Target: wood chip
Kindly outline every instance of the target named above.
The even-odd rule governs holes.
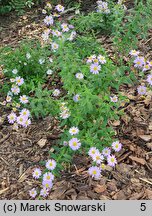
[[[41,148],[42,148],[46,145],[47,139],[42,139],[44,138],[40,139],[37,143],[40,147]]]
[[[107,186],[105,185],[97,185],[94,189],[96,193],[100,193],[104,192],[107,188]]]
[[[146,163],[145,159],[132,156],[129,156],[129,157],[131,160],[136,162],[142,165],[145,165]]]
[[[145,190],[146,195],[149,200],[152,200],[152,191],[148,189]]]
[[[9,188],[8,186],[7,188],[0,190],[0,195],[6,192]]]
[[[146,145],[151,151],[152,149],[152,141],[151,143],[147,143]]]
[[[139,193],[135,193],[128,199],[131,200],[138,200],[143,197],[144,193],[143,191]]]
[[[139,137],[146,142],[149,142],[151,139],[151,135],[140,135]]]

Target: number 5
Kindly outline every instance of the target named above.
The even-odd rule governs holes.
[[[140,209],[141,211],[145,211],[146,209],[146,203],[141,203]]]

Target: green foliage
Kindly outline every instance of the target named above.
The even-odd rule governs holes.
[[[39,83],[36,89],[35,87],[34,96],[35,97],[31,97],[30,102],[29,108],[31,111],[32,116],[38,118],[44,117],[49,115],[54,116],[59,112],[58,103],[56,101],[55,102],[51,96],[52,92],[47,90],[48,89],[42,89],[41,83],[40,85]]]
[[[29,108],[33,117],[42,118],[48,115],[57,116],[60,122],[60,127],[62,131],[60,143],[53,147],[55,151],[50,153],[50,157],[57,161],[57,169],[52,172],[57,176],[59,170],[63,169],[64,162],[71,164],[73,152],[68,146],[63,146],[64,141],[68,142],[72,137],[69,132],[69,128],[73,126],[80,128],[77,137],[81,142],[82,146],[81,150],[76,151],[80,154],[87,152],[90,147],[97,147],[101,152],[103,148],[111,145],[116,134],[110,122],[112,122],[119,119],[123,112],[121,110],[121,102],[125,100],[119,91],[121,84],[132,84],[136,77],[130,68],[131,62],[124,64],[123,57],[132,49],[137,47],[138,39],[145,38],[150,27],[150,18],[151,13],[150,4],[151,0],[148,0],[145,5],[140,0],[137,5],[135,1],[135,8],[126,12],[122,6],[115,3],[109,0],[110,14],[102,14],[95,11],[87,14],[76,15],[74,19],[70,21],[75,27],[78,36],[73,40],[69,40],[69,33],[65,32],[63,37],[60,38],[51,36],[54,42],[58,44],[59,48],[55,51],[50,51],[50,40],[46,46],[42,48],[39,43],[22,44],[20,47],[14,50],[10,49],[6,49],[2,50],[2,59],[0,63],[4,65],[4,71],[7,79],[1,91],[6,94],[11,85],[9,79],[13,77],[12,71],[15,67],[19,72],[19,76],[23,77],[26,84],[21,87],[24,94],[29,95],[30,103]],[[111,36],[115,49],[113,54],[115,62],[110,59],[105,51],[97,40],[97,36],[106,35]],[[94,74],[90,73],[90,65],[85,62],[90,55],[104,56],[106,60],[106,64],[102,64],[99,74]],[[60,114],[61,105],[64,101],[70,113],[70,118],[62,119]],[[61,95],[56,98],[51,95],[56,86],[61,89]],[[55,31],[58,27],[61,32],[61,22],[58,20],[51,29]],[[79,81],[75,76],[79,72],[83,73],[84,79]],[[117,103],[112,102],[110,97],[116,94],[119,98]],[[46,74],[47,69],[52,69],[51,82]],[[75,94],[80,94],[80,99],[77,103],[72,99]],[[53,57],[53,62],[50,67],[49,56]],[[31,58],[27,59],[26,53],[30,53]],[[43,64],[38,63],[40,59],[44,59]],[[28,1],[27,5],[30,6],[32,1]],[[55,83],[60,81],[60,87]],[[19,8],[21,8],[22,1],[21,0]]]
[[[151,27],[152,5],[152,1],[148,0],[144,5],[143,1],[138,1],[138,5],[136,2],[135,6],[136,7],[131,9],[126,13],[125,13],[121,10],[117,9],[110,19],[111,19],[112,27],[112,31],[113,41],[116,49],[124,55],[129,52],[129,50],[137,48],[138,41],[141,39],[146,38],[148,31]]]
[[[40,117],[44,117],[50,114],[54,116],[57,112],[57,105],[51,97],[52,91],[48,91],[47,89],[42,89],[42,84],[46,83],[47,76],[46,72],[50,67],[50,62],[46,57],[48,53],[49,57],[49,51],[44,48],[43,50],[39,43],[32,42],[28,41],[23,43],[17,48],[15,50],[11,48],[5,48],[1,49],[1,57],[0,64],[4,65],[4,73],[7,78],[4,84],[0,90],[0,94],[6,95],[10,89],[12,85],[9,78],[14,78],[17,76],[12,73],[13,68],[18,70],[18,76],[24,78],[25,84],[21,86],[21,90],[23,94],[30,96],[30,105],[29,107],[33,116],[38,118]],[[42,64],[38,63],[40,59],[45,59],[45,62]],[[31,58],[27,59],[26,55],[28,52],[31,56]]]
[[[0,15],[6,14],[7,13],[13,10],[15,10],[18,14],[19,15],[23,14],[24,13],[24,9],[27,8],[31,8],[34,4],[38,4],[41,3],[41,0],[4,0],[6,1],[0,0]]]

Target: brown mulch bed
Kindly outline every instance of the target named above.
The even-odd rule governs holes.
[[[87,157],[74,156],[72,165],[62,172],[62,178],[56,179],[52,191],[47,199],[64,199],[69,200],[82,199],[89,200],[96,199],[107,200],[146,199],[152,200],[152,114],[152,103],[151,99],[152,95],[143,98],[136,95],[135,87],[122,86],[121,91],[131,100],[123,106],[125,114],[120,121],[114,122],[113,125],[118,135],[120,140],[123,144],[123,149],[117,156],[118,160],[118,164],[115,169],[107,166],[100,181],[94,181],[88,176],[87,171],[90,163]],[[48,160],[49,156],[49,150],[52,151],[52,147],[58,140],[59,131],[57,125],[57,120],[50,117],[44,119],[33,121],[31,126],[26,129],[19,129],[19,131],[13,131],[11,126],[5,121],[6,114],[2,108],[0,112],[1,117],[0,124],[0,199],[29,199],[28,190],[35,186],[41,184],[32,178],[32,174],[33,168],[39,166],[40,161]],[[15,16],[13,21],[9,20],[8,23],[1,21],[2,27],[2,34],[1,39],[3,45],[15,46],[24,38],[39,38],[41,31],[41,25],[39,21],[41,15],[39,10],[35,9],[35,15],[31,17],[31,11],[17,20]],[[149,42],[143,46],[143,42],[138,45],[146,55],[147,52],[152,53],[151,46]],[[106,44],[106,51],[111,44]],[[103,44],[105,44],[103,38]]]

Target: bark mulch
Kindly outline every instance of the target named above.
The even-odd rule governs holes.
[[[77,155],[73,158],[73,162],[67,169],[62,171],[62,177],[55,180],[53,188],[47,199],[86,200],[98,199],[103,200],[126,200],[152,199],[152,104],[152,93],[145,97],[139,97],[136,92],[136,87],[128,86],[123,85],[121,90],[124,95],[128,97],[129,102],[124,104],[122,108],[125,112],[120,120],[112,123],[118,135],[119,139],[123,144],[123,148],[121,152],[117,154],[118,164],[115,169],[107,166],[100,181],[94,181],[88,176],[87,171],[91,161],[85,156],[81,157]],[[54,118],[48,117],[33,121],[31,126],[26,129],[20,129],[14,132],[12,128],[7,122],[5,109],[1,107],[0,114],[0,199],[29,199],[28,190],[40,183],[32,178],[32,172],[35,167],[39,166],[39,162],[48,160],[49,156],[49,151],[53,151],[52,146],[59,141],[58,137],[60,132],[58,128],[58,121]],[[3,45],[17,46],[18,42],[25,38],[39,38],[42,30],[39,22],[40,18],[40,12],[36,9],[34,17],[29,13],[23,16],[18,20],[14,17],[14,21],[8,20],[4,23],[1,21],[2,26],[1,29],[2,35],[1,37]],[[147,41],[143,41],[138,45],[143,52],[151,54],[151,31]],[[105,45],[105,48],[111,52],[110,46],[110,42],[105,44],[104,38],[101,38],[101,42]],[[37,20],[33,24],[33,20]],[[0,77],[1,81],[4,78]]]

